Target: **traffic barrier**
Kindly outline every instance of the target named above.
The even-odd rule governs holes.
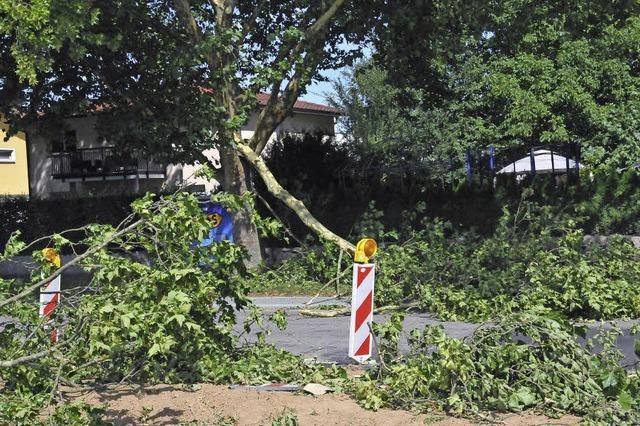
[[[40,288],[40,299],[39,312],[40,316],[50,318],[53,312],[60,302],[61,292],[61,276],[59,275],[52,280]],[[54,248],[45,248],[42,252],[45,259],[51,263],[57,268],[60,268],[61,264],[61,260],[59,255]],[[59,336],[59,331],[55,328],[51,330],[51,342],[56,343]]]
[[[377,245],[373,239],[363,239],[357,244],[354,258],[352,290],[351,315],[349,341],[349,356],[361,364],[372,356],[372,345],[371,324],[373,316],[374,291],[375,273],[375,265],[367,261],[377,252]]]

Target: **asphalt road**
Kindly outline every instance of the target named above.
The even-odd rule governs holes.
[[[315,358],[319,362],[350,364],[355,362],[347,358],[349,319],[348,315],[330,318],[305,317],[298,314],[298,309],[310,298],[306,297],[255,297],[253,302],[262,308],[267,314],[281,308],[287,312],[288,322],[288,328],[283,331],[278,330],[275,326],[271,325],[272,332],[267,338],[267,342],[307,358]],[[409,331],[416,328],[422,328],[426,325],[442,324],[447,335],[457,338],[463,338],[472,334],[479,325],[474,323],[440,321],[427,314],[415,313],[409,313],[406,317],[404,323],[404,334],[400,344],[400,350],[406,353],[408,349],[406,337]],[[640,320],[634,321],[619,321],[615,323],[624,332],[617,338],[617,345],[626,357],[620,362],[627,367],[639,361],[634,352],[634,337],[630,335],[629,329]],[[598,322],[588,324],[588,337],[594,336],[602,324]],[[373,321],[378,322],[384,321],[384,316],[376,315]],[[333,300],[320,299],[327,304],[335,304],[340,303]],[[604,327],[611,327],[611,323],[604,323]],[[251,339],[256,337],[252,335]]]

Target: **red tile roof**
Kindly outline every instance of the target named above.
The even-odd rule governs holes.
[[[337,115],[342,114],[340,110],[334,107],[327,105],[300,100],[297,100],[295,103],[293,108],[294,112],[311,112],[329,114],[333,115]],[[264,106],[267,104],[270,94],[268,93],[259,93],[257,96],[257,100],[259,105]]]
[[[293,112],[306,112],[333,115],[339,115],[343,113],[340,109],[327,105],[300,100],[298,100],[294,103]],[[105,104],[94,104],[89,106],[87,112],[92,113],[99,113],[111,109],[113,105]],[[269,100],[270,94],[262,92],[256,95],[258,105],[265,106]],[[206,93],[213,93],[213,89],[203,87],[199,87],[200,90]]]

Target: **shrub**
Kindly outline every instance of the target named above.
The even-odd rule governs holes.
[[[614,237],[608,247],[583,246],[583,233],[575,222],[551,207],[525,200],[511,209],[505,207],[494,233],[484,237],[469,231],[461,232],[447,222],[422,220],[422,229],[416,231],[406,227],[396,231],[381,231],[371,224],[369,215],[362,232],[375,229],[382,247],[376,259],[376,302],[377,306],[392,305],[408,301],[417,301],[420,308],[446,320],[484,321],[501,313],[523,311],[535,306],[548,308],[571,318],[606,319],[640,317],[640,300],[634,284],[640,281],[640,251],[628,240]],[[335,276],[337,266],[335,250],[326,250],[286,262],[279,270],[268,273],[269,285],[276,288],[283,283],[291,283],[290,277],[295,276],[295,282],[304,282],[307,289],[314,283],[323,284]],[[406,238],[401,243],[397,238]]]
[[[388,247],[378,261],[380,265],[377,283],[379,301],[383,303],[393,303],[406,297],[419,300],[422,308],[435,313],[445,319],[485,320],[503,312],[522,311],[534,306],[546,307],[571,318],[609,319],[616,318],[640,317],[640,300],[634,284],[640,280],[639,251],[628,239],[614,238],[608,247],[583,246],[583,234],[572,221],[554,216],[551,209],[523,202],[516,214],[505,211],[494,234],[482,240],[470,233],[446,233],[446,226],[436,223],[417,233],[407,244]]]
[[[132,203],[134,214],[117,227],[109,225],[89,225],[82,229],[83,238],[78,241],[67,239],[65,234],[54,235],[46,241],[59,251],[66,249],[83,253],[79,261],[82,267],[93,272],[90,285],[65,290],[62,300],[48,323],[40,318],[33,297],[23,297],[11,302],[9,298],[31,288],[37,290],[39,280],[50,275],[53,267],[45,261],[39,249],[32,254],[37,265],[30,282],[0,281],[0,316],[11,319],[0,332],[0,359],[13,360],[43,352],[45,356],[0,369],[0,376],[4,384],[0,398],[0,422],[30,423],[60,383],[99,383],[129,381],[152,383],[232,382],[277,381],[310,376],[322,381],[324,369],[305,366],[299,358],[265,345],[261,338],[257,346],[243,346],[234,331],[237,312],[242,309],[252,309],[245,326],[262,323],[261,312],[251,306],[247,293],[244,247],[226,242],[222,242],[204,247],[197,244],[209,231],[210,225],[193,194],[178,193],[159,198],[149,195]],[[13,235],[0,259],[4,260],[31,248]],[[153,263],[145,264],[134,261],[132,256],[113,254],[144,250]],[[235,208],[251,201],[222,194],[217,200]],[[59,416],[82,417],[83,410],[69,407]],[[60,340],[54,347],[49,338],[53,328],[60,331]],[[278,324],[284,323],[281,317],[276,317]]]
[[[118,197],[84,198],[72,200],[64,199],[36,200],[19,197],[0,197],[0,250],[4,250],[4,246],[13,232],[20,231],[24,240],[32,241],[43,236],[58,233],[65,230],[81,227],[89,223],[98,223],[116,225],[131,213],[130,203],[135,199],[131,197]]]
[[[459,340],[446,336],[440,326],[428,326],[423,330],[413,330],[410,337],[411,353],[406,357],[389,359],[378,369],[369,372],[368,379],[352,383],[352,391],[367,408],[392,407],[425,411],[437,409],[489,419],[481,413],[486,410],[507,411],[519,411],[533,409],[555,416],[568,412],[584,416],[586,421],[601,424],[636,424],[640,419],[640,382],[636,376],[628,376],[625,370],[618,365],[621,355],[613,346],[612,332],[602,334],[598,342],[604,349],[597,355],[576,342],[576,334],[584,333],[546,311],[539,309],[501,317],[495,323],[481,325],[470,338]],[[381,347],[397,347],[399,334],[382,333]],[[401,325],[402,316],[395,316],[391,321]]]

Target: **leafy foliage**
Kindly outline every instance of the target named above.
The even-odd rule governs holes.
[[[336,103],[347,111],[347,132],[362,153],[377,151],[393,155],[377,159],[375,165],[384,167],[390,162],[402,161],[402,166],[413,165],[432,180],[461,180],[464,176],[464,151],[485,151],[491,144],[498,148],[549,144],[580,143],[584,161],[591,170],[628,167],[638,162],[640,155],[637,148],[640,75],[638,64],[640,37],[639,4],[633,1],[549,1],[542,5],[532,0],[495,2],[491,1],[446,2],[417,0],[390,7],[380,19],[386,24],[377,29],[374,39],[375,51],[370,62],[355,68],[353,75],[338,85]]]
[[[344,264],[338,265],[339,249],[333,244],[325,242],[321,247],[306,249],[295,257],[284,262],[273,269],[265,269],[251,278],[248,284],[251,292],[275,294],[290,294],[295,295],[313,293],[319,290],[318,284],[325,284],[335,279],[338,268],[349,268],[350,263],[345,259]],[[341,285],[343,290],[349,288],[348,277],[345,276],[338,280],[338,284],[330,287],[327,291],[333,291]]]
[[[543,307],[571,318],[614,319],[640,316],[640,302],[634,285],[640,278],[638,263],[639,251],[629,240],[621,237],[610,238],[607,246],[583,245],[583,233],[575,222],[552,206],[539,204],[525,199],[512,208],[505,207],[496,229],[486,238],[469,231],[459,231],[448,223],[423,217],[420,209],[404,214],[406,226],[388,232],[373,216],[366,216],[357,228],[362,236],[375,236],[384,246],[377,258],[376,303],[380,306],[397,304],[407,300],[418,301],[421,309],[431,312],[446,320],[484,321],[501,313],[522,311],[534,307]],[[276,288],[293,276],[308,287],[314,282],[323,284],[334,278],[337,270],[337,253],[326,249],[286,262],[276,271],[268,272],[269,288]],[[422,222],[421,229],[415,230],[410,225],[417,220]]]
[[[586,421],[601,424],[634,424],[639,421],[640,383],[637,377],[628,375],[618,364],[619,354],[611,345],[612,341],[606,333],[598,340],[604,344],[604,350],[596,356],[576,341],[576,334],[582,333],[544,310],[534,310],[502,317],[494,323],[480,325],[469,339],[459,340],[446,336],[441,327],[428,326],[423,330],[412,330],[410,337],[411,352],[406,358],[389,360],[377,371],[371,371],[368,379],[353,383],[353,392],[367,408],[376,409],[386,406],[425,410],[444,409],[452,413],[475,415],[487,419],[481,412],[486,410],[515,411],[534,409],[555,416],[568,412],[586,416]],[[399,333],[382,333],[386,346],[397,346]],[[395,329],[401,328],[401,317],[394,317]]]
[[[447,184],[461,179],[460,160],[464,152],[464,145],[460,144],[447,112],[443,109],[426,109],[421,106],[427,99],[424,91],[413,87],[398,87],[390,82],[389,72],[371,60],[355,66],[345,79],[334,84],[335,92],[332,102],[346,112],[339,122],[348,144],[351,155],[362,163],[362,169],[355,172],[365,174],[369,185],[377,181],[390,181],[395,183],[414,180],[424,185],[434,181]],[[407,99],[411,101],[403,103],[398,99]]]
[[[628,46],[637,45],[640,35],[636,11],[632,6],[625,11],[617,10],[622,16],[616,17],[611,24],[605,19],[587,30],[578,27],[568,31],[564,23],[556,21],[544,30],[550,16],[542,15],[537,28],[520,36],[523,47],[515,48],[506,54],[491,55],[485,60],[482,55],[473,55],[461,65],[458,79],[467,82],[458,93],[471,101],[461,104],[459,125],[467,130],[465,138],[470,145],[475,141],[485,147],[492,143],[501,146],[525,144],[580,142],[582,148],[584,161],[593,168],[602,167],[622,167],[634,164],[639,155],[634,144],[637,114],[632,113],[638,108],[638,71],[632,63],[637,54]],[[493,40],[489,37],[484,43],[490,50]]]
[[[638,382],[618,367],[619,357],[614,349],[615,333],[604,334],[599,343],[605,348],[596,356],[576,343],[576,332],[561,317],[601,318],[638,315],[637,293],[631,284],[638,281],[637,251],[623,239],[613,239],[608,248],[582,248],[582,235],[571,222],[557,220],[551,228],[552,209],[524,201],[514,213],[506,209],[494,236],[483,240],[472,234],[456,232],[445,223],[432,223],[419,233],[406,228],[378,235],[386,245],[378,262],[377,295],[381,303],[393,303],[410,298],[418,299],[421,307],[445,318],[486,319],[502,314],[498,320],[480,327],[469,341],[448,338],[438,327],[411,333],[412,355],[406,358],[399,357],[398,342],[402,332],[402,315],[395,315],[390,323],[375,325],[383,369],[362,379],[348,380],[345,370],[306,364],[298,357],[264,344],[262,331],[257,345],[242,345],[236,333],[236,310],[250,308],[244,328],[264,325],[261,313],[250,305],[246,296],[252,282],[243,266],[244,248],[226,243],[203,247],[196,244],[210,228],[194,196],[180,193],[170,197],[140,199],[132,205],[136,215],[119,227],[92,224],[80,242],[85,247],[101,247],[83,260],[83,267],[95,271],[89,288],[70,289],[48,325],[39,318],[31,300],[25,298],[2,309],[11,319],[0,334],[2,359],[11,359],[49,348],[51,326],[60,329],[61,340],[49,357],[0,371],[6,389],[0,394],[0,415],[20,424],[33,422],[59,382],[88,384],[131,380],[149,382],[183,382],[208,381],[218,383],[319,382],[350,389],[367,408],[394,407],[447,410],[457,414],[476,415],[486,410],[513,411],[534,408],[555,415],[570,411],[601,422],[633,423],[638,401]],[[329,245],[289,264],[295,268],[264,275],[262,279],[292,280],[292,270],[315,281],[335,278],[338,267],[338,249]],[[53,417],[83,423],[99,420],[99,410],[87,406],[59,404]],[[38,250],[33,254],[40,267],[34,271],[33,281],[52,272]],[[29,283],[2,281],[2,293],[5,297],[23,290]],[[358,226],[358,233],[379,229],[375,214]],[[50,240],[59,249],[80,247],[60,235]],[[29,248],[14,238],[4,257]],[[128,252],[145,250],[152,263],[135,261]],[[237,208],[246,202],[224,194],[218,200]],[[270,319],[279,327],[286,327],[286,316],[277,311]],[[406,215],[409,224],[421,215]],[[124,225],[132,228],[114,238]],[[403,245],[393,240],[410,237]]]
[[[506,212],[492,238],[475,240],[472,234],[454,234],[446,238],[442,224],[415,235],[415,239],[404,245],[389,246],[379,261],[378,296],[382,303],[393,303],[407,297],[419,300],[423,308],[447,319],[485,320],[501,312],[519,311],[532,306],[543,306],[573,318],[607,318],[638,317],[640,304],[633,283],[638,281],[640,271],[637,266],[638,250],[631,242],[622,238],[613,239],[608,247],[583,247],[583,233],[568,222],[555,229],[541,224],[552,223],[552,217],[544,216],[531,223],[514,226],[513,221],[523,220]]]
[[[4,383],[0,403],[0,418],[22,424],[31,422],[50,399],[61,380],[68,384],[131,381],[151,383],[192,383],[198,381],[221,383],[263,383],[267,381],[320,381],[330,377],[340,377],[341,371],[306,365],[297,357],[264,344],[262,337],[257,346],[245,345],[239,339],[238,326],[248,331],[251,326],[264,328],[261,311],[250,306],[244,263],[246,249],[226,241],[204,247],[199,244],[211,227],[194,195],[181,193],[157,198],[150,194],[132,204],[134,214],[117,227],[109,225],[90,225],[84,229],[84,239],[73,242],[59,235],[51,237],[49,244],[57,249],[85,250],[80,265],[93,273],[90,285],[66,289],[49,323],[40,318],[31,297],[22,298],[1,308],[4,322],[0,337],[0,358],[10,360],[50,349],[49,356],[1,369],[0,375]],[[34,270],[31,283],[0,280],[2,300],[19,293],[53,271],[38,249],[33,258],[40,266]],[[82,424],[84,416],[94,416],[89,408],[61,405],[52,418],[68,418]],[[224,194],[215,199],[234,209],[246,205],[248,200]],[[29,248],[15,238],[8,243],[3,259]],[[246,324],[237,324],[236,315],[240,309],[250,309]],[[279,327],[286,327],[286,318],[278,311],[271,319]],[[53,347],[50,341],[52,327],[60,331],[60,342]]]
[[[271,420],[271,426],[298,426],[299,422],[297,417],[294,411],[286,409],[279,415],[273,416]]]
[[[14,128],[23,127],[45,112],[42,121],[48,121],[53,132],[71,114],[100,111],[96,116],[98,132],[127,151],[140,151],[160,157],[165,153],[173,161],[204,159],[200,152],[211,147],[214,139],[223,144],[230,143],[225,131],[241,129],[256,109],[256,95],[262,91],[287,92],[277,111],[270,111],[265,121],[280,123],[308,84],[323,70],[350,64],[361,51],[343,47],[344,42],[357,44],[369,33],[376,16],[369,13],[375,2],[346,2],[324,17],[330,5],[325,2],[287,0],[257,4],[251,0],[215,4],[200,0],[181,2],[168,1],[98,0],[86,1],[40,0],[34,1],[0,1],[0,94],[0,109],[12,122]],[[286,81],[294,79],[296,87],[286,88]],[[319,24],[307,31],[313,21]]]
[[[636,168],[621,173],[611,170],[597,174],[592,181],[584,184],[580,191],[575,207],[576,216],[582,218],[581,225],[592,232],[599,234],[608,234],[617,233],[629,235],[640,235],[640,173]]]
[[[93,7],[93,1],[62,1],[56,0],[20,1],[9,1],[3,0],[0,4],[0,34],[12,34],[5,41],[2,47],[8,47],[5,58],[10,64],[15,66],[15,72],[22,80],[33,84],[37,82],[39,72],[51,70],[52,59],[53,54],[58,53],[65,46],[76,55],[81,53],[78,46],[82,31],[87,27],[96,23],[99,11]]]
[[[104,413],[103,407],[98,406],[93,406],[79,401],[73,402],[64,402],[53,407],[50,407],[50,411],[45,416],[39,417],[42,407],[46,402],[48,395],[43,393],[33,395],[13,394],[3,393],[0,397],[0,418],[7,424],[23,425],[54,426],[63,424],[68,425],[79,425],[101,426],[107,424],[101,420]]]

